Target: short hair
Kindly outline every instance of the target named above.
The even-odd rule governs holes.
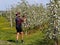
[[[26,17],[24,14],[22,17]]]
[[[17,16],[21,13],[19,12],[17,12],[16,15]]]

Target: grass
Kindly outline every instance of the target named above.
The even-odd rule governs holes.
[[[0,24],[0,44],[3,45],[7,45],[11,44],[12,45],[16,45],[16,41],[15,43],[16,39],[16,29],[14,28],[10,28],[10,22],[7,21],[4,17],[0,17],[0,21],[1,19]],[[28,36],[25,35],[24,37],[25,45],[27,45],[31,44],[37,40],[35,39],[39,39],[43,36],[41,32],[37,32],[37,33],[26,35]],[[19,41],[20,43],[20,38]],[[40,36],[40,34],[41,34],[41,35]],[[38,38],[38,36],[39,36],[39,37]]]
[[[6,45],[8,42],[12,44],[16,44],[15,39],[16,41],[16,35],[15,30],[0,30],[1,34],[0,32],[0,40],[6,41],[5,42]],[[33,43],[37,41],[37,40],[41,40],[43,36],[43,34],[41,32],[37,32],[37,33],[26,35],[24,35],[24,39],[25,45],[35,44]],[[20,38],[19,41],[20,43]],[[2,42],[2,44],[3,44],[3,43]]]

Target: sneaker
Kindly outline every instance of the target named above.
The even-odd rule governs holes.
[[[21,43],[24,43],[23,39],[22,41],[21,39]]]
[[[18,40],[16,40],[16,43],[18,43]]]

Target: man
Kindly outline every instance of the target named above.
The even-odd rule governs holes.
[[[23,35],[22,24],[25,20],[26,20],[24,15],[21,19],[20,14],[21,13],[17,13],[16,16],[16,20],[15,18],[16,23],[16,27],[17,33],[16,38],[18,43],[19,34],[21,34],[21,42],[23,43],[24,42],[23,39]]]

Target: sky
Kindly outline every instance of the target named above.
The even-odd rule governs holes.
[[[22,1],[20,0],[0,0],[0,11],[3,10],[10,9],[12,5],[15,6],[17,4],[19,4],[17,3]],[[43,3],[45,6],[47,2],[48,4],[49,2],[49,0],[26,0],[30,3],[29,4],[39,3],[37,4]]]

